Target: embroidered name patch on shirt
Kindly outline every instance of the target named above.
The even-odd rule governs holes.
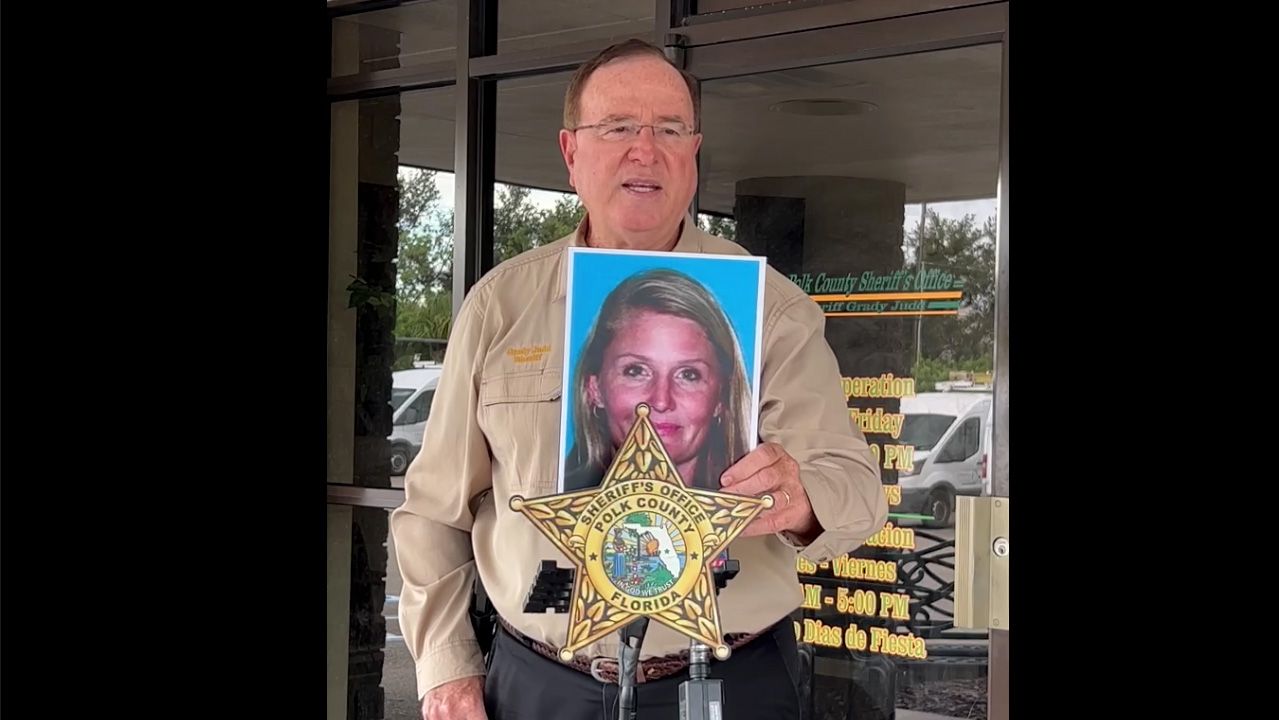
[[[550,346],[545,344],[508,348],[505,353],[517,364],[536,363],[540,361],[550,350]]]

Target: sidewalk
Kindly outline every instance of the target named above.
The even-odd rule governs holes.
[[[951,716],[901,709],[896,709],[895,714],[896,720],[954,720]]]

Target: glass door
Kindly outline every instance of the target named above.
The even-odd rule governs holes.
[[[761,254],[820,304],[826,316],[826,336],[839,361],[850,419],[867,436],[878,459],[891,514],[882,530],[856,551],[821,563],[797,562],[806,600],[792,619],[807,664],[809,716],[813,718],[1006,718],[1006,709],[991,707],[992,641],[989,630],[955,627],[955,513],[959,497],[992,497],[996,456],[996,328],[1004,49],[999,32],[971,32],[920,53],[920,43],[904,36],[902,53],[882,48],[887,29],[874,36],[855,26],[688,50],[688,70],[702,78],[703,135],[697,208],[700,224]],[[811,58],[853,57],[817,65]],[[1007,692],[996,687],[997,706],[1006,702]]]

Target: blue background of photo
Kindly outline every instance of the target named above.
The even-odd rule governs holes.
[[[654,268],[666,268],[685,273],[706,287],[726,314],[739,342],[748,384],[753,396],[757,314],[760,310],[760,266],[765,259],[751,256],[729,257],[686,256],[666,253],[654,255],[630,255],[604,251],[572,252],[572,315],[567,344],[569,375],[563,378],[563,406],[568,415],[561,459],[571,450],[574,433],[573,401],[574,381],[579,355],[607,295],[629,276]]]

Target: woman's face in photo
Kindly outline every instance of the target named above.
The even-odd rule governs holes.
[[[588,379],[589,398],[593,407],[602,407],[607,417],[610,434],[615,447],[621,445],[633,424],[636,406],[643,402],[650,406],[650,421],[674,463],[679,464],[694,458],[704,443],[717,415],[723,411],[720,403],[722,378],[715,351],[701,326],[692,320],[646,310],[629,312],[618,326],[611,343],[605,348],[600,373]]]

